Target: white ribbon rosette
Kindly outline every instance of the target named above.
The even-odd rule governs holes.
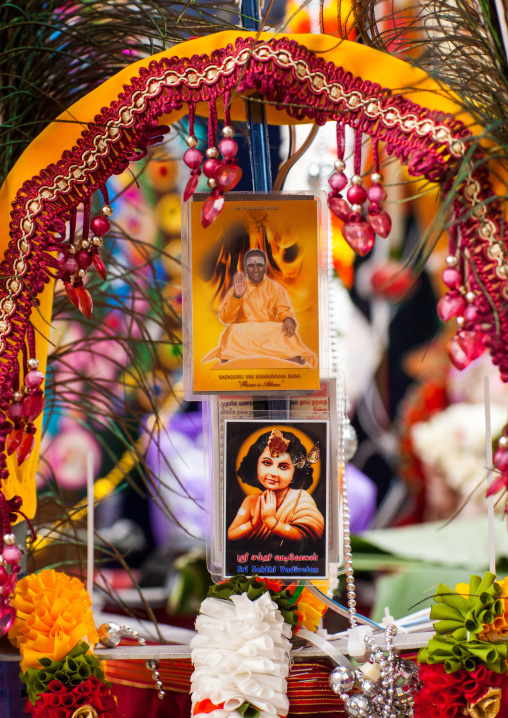
[[[284,620],[276,604],[267,591],[254,601],[250,600],[245,593],[231,596],[230,601],[208,597],[202,602],[200,614],[196,621],[197,635],[191,640],[192,658],[194,670],[191,680],[192,702],[194,718],[227,718],[234,714],[239,718],[238,708],[247,702],[260,711],[260,718],[273,718],[287,715],[289,708],[286,679],[289,672],[289,660],[291,628]],[[196,704],[207,699],[219,708],[206,713],[195,711]]]

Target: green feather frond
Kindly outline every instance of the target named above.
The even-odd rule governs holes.
[[[222,30],[237,28],[239,10],[232,0],[219,3],[160,0],[89,0],[75,1],[63,0],[13,0],[0,6],[0,114],[2,121],[0,140],[0,184],[28,143],[65,109],[120,70],[138,59],[163,51],[193,36],[201,36]]]

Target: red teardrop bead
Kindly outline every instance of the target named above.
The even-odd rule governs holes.
[[[64,282],[64,287],[68,298],[73,305],[77,308],[79,308],[78,304],[78,298],[74,286],[68,281]]]
[[[366,219],[369,224],[380,237],[387,238],[391,230],[392,225],[391,216],[386,212],[382,210],[375,213],[369,212]]]
[[[223,195],[214,191],[205,201],[203,205],[201,217],[202,221],[202,226],[205,228],[209,226],[217,217],[220,213],[223,207],[225,199]]]
[[[21,442],[17,451],[17,455],[18,465],[21,466],[30,456],[33,450],[35,443],[35,438],[34,433],[29,432],[25,431],[21,440]]]
[[[214,177],[218,186],[223,192],[227,192],[233,189],[239,182],[242,176],[242,170],[237,164],[222,164],[216,169]]]
[[[6,581],[9,575],[7,571],[4,566],[0,566],[0,586],[2,586]]]
[[[448,342],[447,347],[447,352],[451,362],[457,369],[461,370],[468,366],[471,362],[463,350],[460,344],[457,335]]]
[[[437,311],[441,321],[445,322],[456,316],[458,316],[462,314],[466,307],[466,300],[457,292],[452,291],[443,296],[439,301],[437,307]]]
[[[344,222],[348,221],[352,213],[351,208],[347,201],[340,196],[335,196],[329,195],[328,200],[328,206],[331,212],[341,220]]]
[[[25,396],[22,402],[23,412],[23,417],[27,423],[33,422],[43,411],[45,404],[45,400],[41,390]]]
[[[188,201],[192,196],[197,186],[199,179],[199,173],[191,174],[191,175],[188,181],[184,190],[183,197],[184,201]]]
[[[81,313],[89,319],[91,319],[93,308],[93,302],[91,296],[86,288],[82,284],[74,287],[76,293],[77,301],[77,307]]]
[[[471,362],[483,354],[485,350],[485,335],[481,332],[462,330],[458,332],[458,340],[462,349]]]
[[[12,455],[18,448],[21,442],[24,430],[22,426],[13,430],[9,435],[6,442],[6,450],[8,455]]]
[[[364,256],[370,252],[374,244],[375,238],[375,233],[373,229],[365,220],[355,222],[349,221],[342,226],[342,233],[346,241],[356,254],[360,256]]]
[[[98,252],[94,252],[92,256],[93,263],[98,275],[104,280],[108,279],[107,278],[107,273],[106,268],[103,261]]]

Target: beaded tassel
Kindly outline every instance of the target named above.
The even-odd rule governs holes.
[[[90,320],[93,308],[93,302],[88,290],[84,287],[83,280],[92,264],[99,275],[103,280],[107,280],[107,272],[103,261],[99,253],[99,249],[103,243],[103,237],[111,228],[109,217],[114,213],[110,205],[106,185],[100,188],[104,203],[100,214],[90,219],[90,203],[88,199],[84,204],[83,233],[78,246],[75,242],[76,216],[76,209],[72,210],[69,226],[69,242],[59,262],[59,275],[63,282],[66,293],[72,304]],[[89,240],[89,232],[93,234]]]
[[[373,174],[370,176],[371,184],[367,192],[367,197],[370,202],[367,215],[367,221],[377,234],[386,239],[391,231],[392,222],[389,214],[381,208],[380,204],[386,197],[386,192],[382,185],[383,178],[379,171],[379,144],[377,140],[373,140]]]
[[[192,196],[197,186],[201,172],[201,165],[203,161],[203,154],[197,149],[199,141],[194,132],[195,105],[189,102],[189,133],[186,142],[188,148],[184,154],[183,160],[186,165],[191,171],[191,175],[184,190],[183,197],[184,201],[188,201]],[[206,173],[206,161],[205,163],[205,175]]]
[[[208,186],[212,190],[210,195],[204,202],[201,215],[203,229],[207,227],[215,220],[222,210],[225,201],[222,189],[217,184],[215,177],[215,172],[220,168],[219,153],[219,148],[215,145],[217,129],[217,110],[214,100],[209,103],[208,146],[206,153],[207,160],[203,169],[205,174],[208,178]]]

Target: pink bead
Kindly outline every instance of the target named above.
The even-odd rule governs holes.
[[[485,335],[481,332],[462,330],[458,332],[458,341],[463,351],[471,362],[483,354],[485,350]]]
[[[447,347],[447,352],[451,362],[457,369],[461,370],[468,366],[472,362],[467,356],[460,345],[457,335],[448,342]]]
[[[235,140],[231,138],[225,138],[220,141],[219,145],[219,149],[225,159],[230,159],[236,156],[238,150],[238,146]]]
[[[4,566],[0,566],[0,585],[3,585],[7,579],[9,575],[7,571]]]
[[[381,202],[386,198],[387,194],[382,185],[378,184],[372,184],[367,191],[367,195],[368,199],[372,202],[377,202],[375,203]]]
[[[20,550],[16,544],[4,546],[2,554],[4,561],[9,565],[13,565],[18,563],[22,555]]]
[[[11,421],[16,422],[20,420],[22,416],[23,411],[21,402],[12,402],[8,407],[6,412],[7,416]]]
[[[376,213],[368,212],[367,217],[367,221],[377,234],[384,238],[388,237],[389,233],[390,233],[392,224],[390,215],[386,212],[381,210]]]
[[[452,291],[442,297],[439,301],[437,307],[437,311],[441,321],[446,322],[456,316],[461,315],[466,307],[466,301],[458,292]]]
[[[341,197],[335,197],[329,194],[328,201],[328,206],[331,212],[341,220],[344,222],[347,222],[352,213],[351,207],[349,205],[346,200]]]
[[[78,266],[82,269],[87,269],[91,265],[93,260],[91,255],[88,251],[84,249],[80,249],[76,255],[76,259]]]
[[[197,172],[196,174],[192,174],[188,181],[184,190],[183,197],[184,201],[188,201],[193,194],[197,186],[199,179],[199,175]]]
[[[36,369],[31,369],[26,374],[24,383],[30,390],[34,390],[39,388],[44,380],[44,374],[40,370]]]
[[[198,169],[203,161],[203,154],[196,148],[190,148],[184,153],[183,160],[187,167],[191,169]]]
[[[342,233],[346,241],[356,254],[360,256],[364,256],[370,252],[373,246],[375,239],[375,233],[371,226],[364,220],[356,222],[348,222],[343,225],[342,229]]]
[[[494,464],[500,471],[504,471],[508,470],[508,449],[504,448],[498,448],[495,453],[494,458]]]
[[[442,278],[444,284],[450,288],[454,289],[458,287],[462,284],[462,278],[458,270],[452,267],[448,267],[443,271]]]
[[[71,256],[66,259],[60,266],[60,276],[62,277],[66,276],[70,276],[74,274],[78,268],[77,262],[75,258]]]
[[[0,607],[0,637],[8,633],[14,623],[16,617],[16,613],[14,608],[10,604]]]
[[[45,402],[42,392],[26,395],[22,401],[23,413],[23,417],[27,423],[33,422],[42,412],[44,408]]]
[[[100,236],[106,234],[110,229],[110,222],[108,218],[102,215],[98,215],[92,219],[90,226],[93,233]]]
[[[339,192],[343,190],[346,186],[348,182],[347,178],[344,173],[340,172],[334,172],[331,176],[328,181],[331,187],[335,192]]]
[[[218,186],[223,192],[227,192],[233,189],[239,182],[242,176],[242,169],[236,164],[232,164],[222,163],[217,169],[214,176]]]
[[[366,201],[367,197],[367,193],[364,187],[360,185],[354,185],[349,188],[347,193],[347,197],[348,201],[352,204],[362,204]]]
[[[218,158],[212,158],[206,160],[203,166],[203,172],[207,178],[213,178],[218,167],[220,166],[221,162]]]
[[[463,313],[464,319],[469,323],[474,323],[478,320],[479,316],[477,308],[472,304],[468,304]]]
[[[203,229],[204,228],[208,227],[216,218],[220,213],[223,207],[225,199],[221,193],[214,191],[205,201],[203,205],[201,217]]]

